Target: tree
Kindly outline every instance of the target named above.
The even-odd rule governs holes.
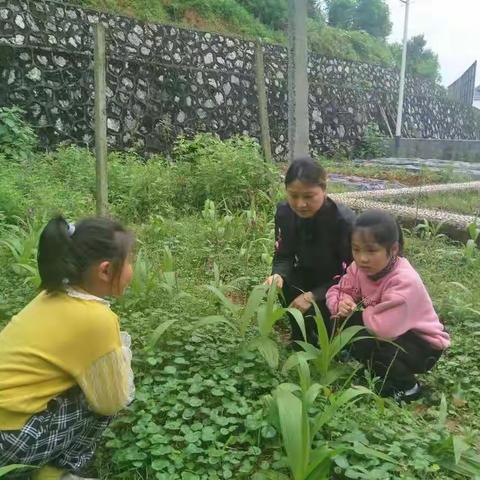
[[[391,32],[392,28],[392,24],[390,21],[390,12],[388,6],[384,0],[358,0],[357,6],[355,10],[355,14],[353,22],[353,28],[357,30],[363,30],[375,37],[385,39]]]
[[[355,14],[357,5],[357,0],[330,0],[327,5],[328,22],[330,26],[348,30],[352,29]]]
[[[312,19],[320,20],[322,23],[324,19],[321,6],[321,1],[319,0],[307,0],[307,13],[309,18],[314,18]]]
[[[385,0],[325,0],[325,9],[328,19],[329,25],[342,29],[353,30],[362,30],[378,38],[384,39],[390,34],[392,25],[390,21],[390,12]]]
[[[237,2],[243,6],[264,24],[276,30],[283,30],[286,26],[287,22],[288,0],[241,0]]]
[[[431,49],[426,48],[427,43],[423,35],[417,35],[409,40],[407,46],[407,57],[406,70],[409,75],[420,76],[428,78],[436,82],[440,82],[441,78],[440,71],[440,66],[437,53],[436,55]],[[400,44],[396,43],[391,45],[392,54],[397,65],[400,69],[401,62],[402,48]]]
[[[245,8],[264,24],[275,30],[283,30],[286,28],[288,21],[287,15],[288,5],[288,0],[237,0],[237,2]],[[307,6],[308,16],[322,23],[323,23],[323,18],[319,0],[307,0]]]

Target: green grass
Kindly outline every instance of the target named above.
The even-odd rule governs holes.
[[[270,270],[269,261],[273,246],[273,224],[274,202],[241,205],[224,210],[218,200],[215,215],[188,203],[193,197],[185,194],[170,205],[162,204],[170,196],[158,191],[172,183],[184,170],[162,164],[146,166],[133,156],[111,157],[111,196],[113,212],[137,231],[144,268],[141,281],[111,307],[120,315],[122,328],[132,333],[137,391],[136,401],[118,416],[105,436],[95,463],[101,479],[148,480],[189,480],[241,479],[266,480],[259,474],[267,469],[287,473],[279,434],[268,421],[263,410],[264,399],[280,382],[294,381],[294,377],[270,370],[258,354],[245,351],[239,338],[223,328],[207,328],[191,333],[187,327],[202,316],[221,313],[220,305],[204,286],[215,282],[214,263],[218,266],[222,283],[227,286],[240,277],[237,290],[226,286],[229,296],[241,302],[255,284],[261,283]],[[436,447],[447,431],[437,426],[442,393],[447,400],[448,428],[473,443],[480,433],[480,351],[477,344],[480,333],[480,253],[468,259],[462,246],[437,237],[427,240],[406,234],[406,255],[422,275],[437,309],[454,342],[433,372],[420,379],[428,387],[424,400],[403,408],[388,403],[381,409],[367,399],[348,407],[319,433],[316,444],[340,440],[353,446],[335,459],[334,478],[450,480],[464,478],[441,467],[452,450],[440,454]],[[35,168],[12,162],[1,163],[0,200],[20,191],[16,202],[0,204],[9,211],[0,216],[0,236],[5,239],[7,224],[18,222],[13,213],[38,219],[64,203],[72,221],[93,210],[93,158],[80,149],[65,149],[47,156],[35,156]],[[0,324],[4,324],[35,295],[35,289],[23,272],[13,268],[10,251],[0,246]],[[229,145],[200,139],[183,147],[198,163],[232,154]],[[160,280],[165,246],[172,252],[178,279],[178,292],[170,294]],[[161,321],[179,320],[154,349],[147,348],[152,334]],[[250,143],[236,144],[238,159],[252,156]],[[357,442],[390,457],[392,463],[365,453]],[[318,412],[328,401],[328,391],[322,391],[313,410]],[[352,382],[369,383],[359,371]],[[284,187],[276,180],[274,191],[280,196]],[[282,364],[288,353],[280,339]],[[237,177],[225,175],[231,183]]]
[[[286,44],[287,13],[285,0],[268,0],[252,9],[252,3],[237,0],[73,0],[72,3],[92,8],[131,16],[147,21],[180,25],[206,31],[238,35],[251,39],[261,38],[265,41]],[[346,31],[326,25],[322,17],[308,18],[308,33],[309,45],[312,51],[328,57],[382,64],[391,66],[395,65],[391,50],[387,43],[362,31]]]
[[[398,182],[408,186],[415,186],[431,184],[451,183],[471,180],[468,176],[454,173],[448,170],[438,171],[430,170],[426,168],[418,172],[407,171],[406,169],[385,167],[373,165],[364,165],[347,159],[343,159],[339,161],[321,157],[320,162],[326,168],[329,173],[333,173],[347,175],[353,175],[361,177],[387,180],[393,182]]]
[[[403,196],[396,196],[380,198],[379,200],[391,203],[429,209],[442,210],[473,216],[480,215],[480,191],[476,190],[464,190],[464,191],[429,193],[422,194],[414,196],[413,195]]]
[[[342,193],[355,190],[352,187],[343,184],[339,182],[329,182],[327,188],[328,193]]]
[[[110,0],[76,0],[73,2],[84,6],[105,11],[109,11],[138,18],[145,21],[172,24],[208,31],[245,36],[252,39],[259,37],[272,42],[284,42],[284,32],[279,32],[262,23],[238,1],[234,0],[135,0],[128,1]]]

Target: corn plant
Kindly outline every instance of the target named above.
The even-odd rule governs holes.
[[[171,250],[166,246],[163,250],[163,254],[162,259],[160,265],[161,269],[160,276],[160,288],[164,290],[169,296],[174,296],[180,293],[179,289],[177,271],[176,273],[174,259]]]
[[[239,252],[240,256],[245,259],[247,264],[251,258],[260,255],[261,262],[270,267],[273,259],[271,244],[271,238],[262,237],[256,239],[250,240],[246,240],[242,245]]]
[[[226,234],[229,227],[234,219],[234,217],[230,214],[225,215],[221,215],[218,211],[215,204],[212,200],[206,200],[202,212],[202,216],[207,223],[209,235],[215,243],[220,243],[224,238]]]
[[[478,250],[478,242],[480,235],[480,227],[477,222],[473,222],[468,226],[467,231],[469,238],[464,248],[464,255],[467,260],[472,260],[475,256],[475,255]]]
[[[281,433],[282,445],[286,455],[288,467],[294,480],[327,480],[332,466],[332,458],[351,447],[347,444],[326,442],[318,446],[315,438],[328,423],[344,408],[356,402],[363,396],[375,395],[365,387],[351,387],[334,394],[330,393],[322,409],[312,416],[312,407],[317,406],[317,399],[324,389],[320,383],[312,383],[309,365],[303,355],[296,353],[297,358],[296,367],[300,384],[284,383],[278,386],[271,396],[267,396],[265,400],[269,419],[273,426]],[[362,445],[364,453],[392,462],[388,456]]]
[[[300,311],[294,308],[284,308],[279,305],[277,288],[274,284],[269,287],[264,285],[256,286],[251,293],[244,307],[234,303],[215,287],[211,286],[206,287],[218,298],[227,315],[219,315],[206,317],[200,321],[200,325],[220,323],[226,325],[245,342],[245,348],[252,350],[258,350],[271,368],[278,368],[279,352],[277,344],[271,337],[275,324],[287,314],[291,314],[298,324],[302,332],[304,338],[306,338],[304,319]],[[247,331],[256,316],[257,323],[257,335],[252,339],[246,340]]]
[[[448,292],[443,300],[441,308],[446,314],[447,316],[456,320],[456,322],[460,322],[471,328],[476,328],[477,322],[480,317],[480,309],[476,309],[474,304],[470,303],[469,299],[471,299],[472,291],[460,282],[448,282]]]
[[[145,256],[141,248],[136,256],[133,275],[129,288],[129,294],[119,300],[122,303],[127,304],[131,307],[140,304],[144,305],[155,295],[155,291],[159,290],[172,299],[178,299],[182,297],[188,296],[188,294],[180,289],[177,272],[175,270],[175,264],[172,252],[168,247],[164,247],[161,261],[160,262],[160,268],[152,268],[150,263]]]
[[[445,238],[446,236],[445,234],[439,233],[444,225],[444,222],[440,222],[436,223],[434,222],[430,222],[424,218],[423,222],[417,225],[413,229],[413,231],[419,238],[427,240],[432,240],[436,239]]]
[[[451,433],[446,427],[447,413],[447,403],[444,393],[442,396],[439,413],[438,426],[440,439],[432,445],[430,451],[436,458],[439,465],[444,469],[466,478],[480,478],[480,456],[473,445],[463,436]],[[476,439],[472,439],[474,444]]]
[[[207,316],[190,325],[193,330],[207,326],[221,324],[227,327],[235,335],[241,339],[245,348],[251,350],[257,350],[264,358],[271,368],[277,368],[279,361],[279,351],[276,343],[271,337],[275,323],[288,313],[292,315],[299,325],[304,338],[306,338],[304,319],[300,311],[293,308],[283,308],[278,303],[278,291],[275,285],[270,286],[262,285],[254,287],[244,306],[235,303],[231,300],[216,286],[210,285],[205,287],[215,296],[225,314]],[[163,333],[180,319],[171,319],[159,325],[152,336],[152,345],[156,344]],[[247,338],[248,330],[256,317],[258,334],[251,338]]]
[[[37,251],[40,234],[43,228],[41,225],[19,219],[19,225],[8,224],[3,226],[2,237],[0,241],[0,245],[6,248],[13,260],[11,267],[15,274],[25,277],[25,283],[31,283],[35,287],[40,286],[40,279],[37,267]]]
[[[237,285],[244,281],[248,279],[248,277],[239,277],[235,279],[229,283],[225,283],[222,277],[218,264],[214,262],[213,265],[213,275],[214,277],[212,285],[217,289],[223,293],[234,290],[238,290],[239,288]]]
[[[144,252],[140,249],[136,256],[132,280],[129,287],[130,291],[135,297],[139,297],[143,294],[149,294],[155,286],[156,282],[156,274],[149,268],[149,264],[145,258]]]
[[[330,337],[327,330],[321,313],[317,305],[314,303],[315,315],[315,322],[317,327],[319,344],[318,348],[306,342],[298,342],[304,350],[299,355],[295,354],[290,356],[287,360],[283,368],[284,372],[296,367],[301,358],[312,362],[317,371],[320,376],[319,380],[322,385],[327,386],[331,384],[348,373],[349,369],[346,367],[338,364],[335,360],[339,353],[352,343],[369,337],[358,335],[365,328],[361,326],[355,326],[345,327],[348,319],[338,326],[336,333]]]
[[[159,279],[158,280],[159,275],[156,270],[152,269],[144,254],[144,250],[140,249],[137,254],[135,260],[132,279],[128,290],[128,294],[123,297],[118,301],[121,303],[132,307],[140,304],[144,304],[153,294],[154,290],[158,287]]]

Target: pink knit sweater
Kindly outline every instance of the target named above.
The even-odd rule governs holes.
[[[429,295],[420,277],[406,258],[399,258],[392,271],[378,281],[373,281],[353,263],[349,267],[339,283],[328,290],[326,297],[327,305],[332,315],[337,315],[339,302],[346,297],[352,298],[357,304],[362,301],[364,307],[363,316],[363,321],[366,328],[378,337],[389,339],[394,339],[411,330],[417,334],[437,349],[442,350],[450,346],[450,338],[440,321],[435,311]]]

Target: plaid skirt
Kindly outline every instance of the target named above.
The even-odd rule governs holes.
[[[91,411],[88,406],[85,397],[79,388],[75,388],[52,400],[45,411],[33,415],[22,429],[18,431],[0,431],[0,467],[12,464],[18,464],[42,466],[47,464],[73,472],[79,471],[91,461],[98,441],[111,421],[111,417],[101,416]],[[14,475],[8,478],[30,478],[23,476]]]

